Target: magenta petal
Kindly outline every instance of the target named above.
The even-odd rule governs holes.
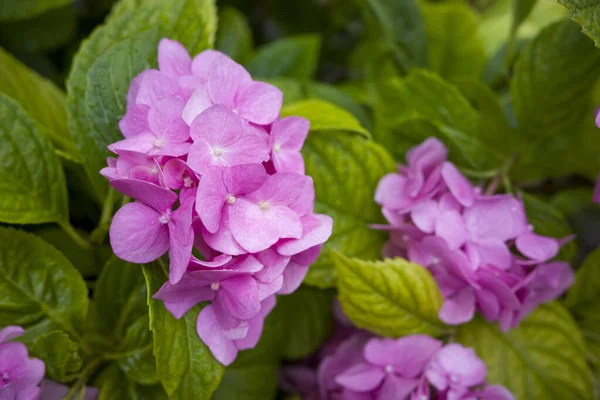
[[[213,234],[211,233],[203,227],[201,232],[204,242],[212,249],[219,252],[232,255],[239,255],[247,253],[234,238],[229,228],[228,212],[222,212],[222,220],[218,230]]]
[[[509,240],[515,238],[527,230],[527,224],[525,215],[522,204],[511,195],[499,195],[484,199],[475,201],[473,205],[465,210],[464,217],[467,228],[474,238],[491,238],[503,241]]]
[[[216,317],[213,307],[209,305],[202,310],[198,316],[196,329],[200,338],[209,348],[216,359],[226,366],[232,363],[237,356],[238,351],[233,341],[224,336],[223,329],[222,329]]]
[[[190,135],[194,141],[202,139],[207,141],[212,146],[217,146],[226,147],[232,145],[242,136],[243,128],[240,117],[223,105],[215,105],[204,111],[193,120],[190,127]]]
[[[250,122],[262,125],[267,125],[274,121],[279,115],[283,99],[283,94],[280,89],[272,85],[261,82],[253,82],[243,90],[237,99],[236,109],[241,116]]]
[[[136,202],[127,204],[120,209],[114,216],[110,229],[110,240],[114,253],[120,258],[127,261],[135,263],[145,263],[153,261],[157,259],[169,250],[169,233],[167,224],[160,222],[161,214],[149,207],[141,203]]]
[[[225,148],[222,158],[226,160],[226,165],[234,165],[256,163],[266,162],[269,158],[269,153],[268,144],[258,137],[245,134],[238,140]]]
[[[442,307],[439,312],[439,318],[444,322],[451,325],[458,325],[469,321],[473,318],[475,311],[475,296],[472,288],[469,287],[462,290],[455,295],[449,298],[446,298]]]
[[[155,145],[158,140],[154,134],[150,132],[146,132],[138,135],[115,142],[107,146],[109,150],[115,153],[119,153],[121,151],[129,151],[148,154],[155,152],[159,150]]]
[[[395,399],[405,399],[416,389],[419,384],[419,379],[414,379],[397,376],[393,374],[389,374],[385,377],[377,398],[378,400]]]
[[[468,247],[475,250],[479,256],[481,265],[491,265],[503,269],[509,268],[511,264],[511,254],[505,243],[501,241],[493,239],[484,240],[468,243]]]
[[[299,152],[301,150],[309,131],[310,125],[309,121],[305,118],[293,116],[289,116],[275,122],[272,127],[271,132],[271,147],[279,146],[282,149],[290,150]]]
[[[222,168],[228,166],[226,160],[222,157],[216,157],[214,154],[214,148],[206,141],[201,139],[194,142],[190,147],[187,162],[188,166],[195,172],[201,175],[205,175],[210,168],[216,167],[220,167]]]
[[[221,267],[228,263],[232,260],[232,255],[222,254],[209,261],[200,260],[193,256],[190,260],[190,267],[199,268],[203,269],[204,268],[216,268]]]
[[[201,284],[196,280],[190,278],[186,275],[175,285],[166,282],[152,298],[158,299],[163,301],[166,308],[176,319],[180,319],[190,309],[201,302],[214,300],[215,292],[208,287]]]
[[[277,247],[277,251],[281,254],[287,256],[291,256],[325,242],[332,235],[333,219],[327,215],[317,214],[309,215],[302,218],[303,229],[302,238],[290,240],[283,243]]]
[[[208,49],[200,53],[193,59],[191,68],[194,75],[206,80],[208,79],[210,72],[214,68],[218,67],[220,61],[229,58],[226,54],[214,50]]]
[[[191,96],[187,102],[182,112],[182,117],[186,124],[191,125],[195,118],[213,105],[208,92],[208,88],[206,84],[201,84],[194,90]]]
[[[472,185],[460,172],[455,166],[455,165],[449,162],[444,162],[442,169],[442,176],[446,184],[451,192],[461,205],[465,207],[469,207],[472,205],[476,195]]]
[[[347,369],[340,374],[336,376],[335,381],[344,388],[359,392],[367,392],[373,390],[379,386],[386,375],[381,368],[372,366],[368,364],[362,363]]]
[[[140,105],[134,104],[132,107],[128,108],[124,117],[119,122],[119,127],[125,138],[130,138],[151,131],[147,121],[150,108],[148,105]]]
[[[276,219],[278,214],[273,212],[274,207],[270,207],[265,210],[258,205],[250,202],[242,198],[243,199],[237,199],[235,203],[227,207],[231,232],[236,241],[245,249],[249,252],[254,253],[264,250],[276,243],[281,236],[282,231],[279,224],[281,222]]]
[[[394,373],[410,378],[415,378],[421,375],[421,374],[433,355],[442,347],[442,342],[425,335],[411,335],[396,339],[387,339],[373,338],[368,341],[364,349],[364,354],[365,358],[369,363],[383,367],[392,365]]]
[[[187,269],[192,253],[192,249],[194,241],[194,233],[192,227],[192,215],[193,201],[189,201],[181,205],[177,210],[172,213],[171,218],[168,224],[169,230],[170,247],[169,251],[170,263],[169,279],[170,283],[175,284],[180,280]]]
[[[176,41],[170,40],[165,38],[159,42],[158,51],[158,63],[160,71],[170,77],[177,77],[183,75],[189,75],[191,72],[191,59],[187,51],[183,45]]]
[[[221,104],[230,109],[234,109],[235,105],[235,100],[240,90],[248,86],[252,83],[252,79],[249,73],[240,65],[234,61],[228,58],[218,58],[218,67],[212,69],[209,74],[208,81],[208,88],[210,96],[214,104]],[[264,124],[272,122],[270,121]]]
[[[462,246],[469,238],[469,233],[466,228],[463,219],[461,215],[455,211],[448,211],[441,214],[437,219],[435,226],[435,231],[436,235],[444,239],[448,245],[450,250],[455,250]]]
[[[143,104],[151,106],[155,105],[159,101],[166,98],[171,97],[177,94],[178,88],[175,82],[166,75],[156,70],[146,70],[142,80],[140,83],[135,100],[136,104]]]
[[[217,296],[234,316],[241,319],[249,319],[256,315],[260,310],[260,303],[256,281],[252,276],[245,275],[243,276],[238,276],[227,279],[221,282],[221,289],[217,292]]]
[[[186,187],[190,187],[197,186],[198,181],[199,181],[196,175],[188,166],[185,162],[179,159],[172,159],[167,162],[163,168],[163,170],[165,185],[171,189],[177,190]]]
[[[281,288],[278,293],[284,295],[292,293],[299,288],[307,274],[309,269],[309,266],[304,265],[293,262],[290,262],[284,270],[283,273],[283,283]]]
[[[542,262],[550,259],[558,253],[559,248],[559,244],[557,240],[553,238],[538,235],[532,232],[527,232],[517,237],[516,242],[516,247],[522,254],[531,259]]]
[[[243,195],[255,191],[263,185],[268,176],[262,164],[243,164],[241,165],[237,165],[227,168],[223,172],[223,181],[228,193],[232,194],[236,196]]]
[[[196,211],[202,222],[206,228],[210,233],[216,233],[220,226],[222,210],[227,201],[227,190],[223,182],[222,171],[218,168],[214,167],[210,167],[201,178],[199,183],[196,200]]]
[[[260,338],[263,329],[264,321],[264,316],[259,314],[252,318],[249,323],[248,329],[245,336],[241,339],[235,340],[235,344],[238,349],[242,350],[254,348],[257,344]]]
[[[22,327],[18,326],[6,326],[5,328],[0,331],[0,344],[11,340],[22,335],[25,331]]]
[[[435,228],[435,224],[440,214],[440,210],[438,204],[433,200],[427,200],[420,203],[413,208],[410,215],[413,222],[420,230],[426,233],[433,233]]]
[[[481,400],[513,400],[515,399],[511,392],[506,388],[502,386],[496,385],[487,385],[482,391],[477,394]]]
[[[268,283],[273,281],[281,275],[288,264],[290,260],[290,257],[281,255],[272,248],[269,248],[255,255],[258,260],[264,267],[262,270],[255,274],[255,278],[264,283]]]
[[[148,114],[148,123],[153,133],[160,139],[166,142],[175,142],[180,143],[186,141],[189,137],[189,127],[183,120],[181,116],[185,103],[180,97],[173,97],[159,101],[155,106],[151,108]]]
[[[379,204],[391,210],[400,210],[412,204],[407,198],[406,189],[407,182],[406,178],[396,173],[391,173],[384,176],[379,182],[375,194],[375,201]]]
[[[283,275],[281,274],[266,284],[260,281],[257,281],[257,285],[259,296],[259,300],[263,300],[273,295],[278,292],[282,288],[283,284]]]
[[[302,191],[306,185],[306,179],[303,175],[291,173],[277,173],[274,175],[269,176],[263,185],[259,189],[254,192],[249,194],[248,198],[258,202],[266,201],[270,204],[275,205],[283,205],[285,206],[293,204],[301,197]]]
[[[165,212],[171,208],[178,198],[177,194],[168,189],[156,185],[148,182],[140,181],[136,181],[129,179],[115,179],[110,182],[111,186],[125,195],[131,197],[152,207],[159,212]]]

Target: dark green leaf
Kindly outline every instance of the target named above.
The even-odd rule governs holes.
[[[253,47],[252,31],[246,20],[245,16],[233,7],[226,7],[219,14],[218,28],[215,41],[215,49],[223,52],[227,54],[233,59],[239,63],[245,63],[250,57]]]
[[[43,13],[46,11],[61,7],[71,3],[75,0],[23,0],[13,1],[9,0],[0,2],[0,20],[9,20],[24,19],[34,17]]]
[[[58,330],[68,333],[73,340],[78,341],[79,334],[83,329],[88,306],[88,290],[81,276],[65,256],[50,245],[33,235],[10,228],[0,228],[0,301],[0,326],[19,325],[27,329],[24,340],[31,344],[40,334]]]
[[[399,258],[376,261],[365,261],[355,258],[350,258],[335,252],[331,252],[338,275],[339,300],[346,315],[357,327],[366,329],[381,336],[399,337],[411,334],[422,333],[432,335],[442,335],[448,328],[437,318],[443,299],[436,282],[426,268]]]
[[[116,360],[119,367],[126,375],[129,380],[145,385],[150,385],[159,383],[156,373],[155,359],[153,355],[153,344],[152,333],[149,328],[149,319],[146,314],[137,320],[127,328],[123,344],[120,346],[119,351],[112,359]]]
[[[585,349],[581,334],[567,311],[557,303],[550,303],[542,306],[521,323],[519,327],[503,334],[496,325],[489,324],[479,316],[469,323],[460,326],[456,337],[457,341],[466,346],[473,347],[478,356],[486,362],[488,372],[487,381],[491,384],[500,384],[511,390],[516,399],[534,399],[557,400],[571,399],[592,400],[592,385],[590,372],[585,360]]]
[[[66,186],[63,172],[59,159],[55,154],[47,137],[41,133],[34,121],[28,116],[20,105],[0,92],[0,140],[2,144],[0,148],[0,221],[19,224],[32,223],[55,222],[63,224],[68,223],[68,206]]]
[[[63,381],[66,375],[75,373],[81,368],[82,362],[81,358],[78,352],[79,345],[71,340],[66,333],[59,331],[55,331],[40,336],[31,348],[31,355],[44,361],[46,369],[46,374],[52,379],[56,381]]]
[[[416,1],[412,0],[399,1],[395,0],[356,0],[363,10],[367,24],[370,28],[370,36],[376,38],[382,38],[389,53],[404,72],[414,67],[424,66],[428,65],[428,56],[427,35],[422,16]]]
[[[100,393],[98,400],[150,400],[167,400],[168,398],[164,390],[160,385],[146,386],[139,385],[127,379],[127,376],[114,364],[105,369],[94,384],[100,389]]]
[[[428,34],[429,48],[429,66],[431,70],[448,79],[460,77],[478,78],[481,74],[486,61],[485,49],[479,38],[477,17],[467,4],[455,3],[423,3],[423,15]]]
[[[162,383],[171,399],[209,399],[212,393],[216,390],[224,370],[223,366],[215,360],[210,351],[203,343],[196,332],[196,319],[202,306],[196,306],[180,319],[176,320],[166,309],[161,301],[155,300],[151,297],[168,278],[158,263],[148,265],[144,265],[143,269],[148,289],[148,301],[150,309],[150,326],[153,333],[153,337],[157,376]]]
[[[600,4],[594,0],[559,0],[558,2],[568,8],[571,12],[571,18],[582,27],[582,31],[594,41],[597,47],[600,46]]]
[[[74,160],[80,160],[79,152],[68,130],[66,118],[66,99],[64,93],[51,82],[21,63],[7,52],[0,48],[0,91],[20,103],[26,112],[43,128],[41,132],[48,135],[55,147]]]
[[[310,132],[303,150],[307,174],[313,177],[316,191],[316,212],[327,214],[334,219],[333,234],[325,244],[322,254],[309,270],[305,283],[324,288],[334,286],[336,273],[327,249],[332,248],[350,256],[360,257],[366,259],[380,259],[383,245],[387,239],[387,233],[370,229],[369,224],[383,222],[380,208],[374,201],[374,193],[379,181],[385,174],[394,170],[395,164],[385,149],[374,142],[352,134],[334,131]]]
[[[301,79],[308,79],[313,78],[317,68],[321,43],[320,37],[316,35],[300,35],[284,38],[268,44],[259,49],[253,58],[247,63],[246,68],[254,77],[260,78],[291,77]]]

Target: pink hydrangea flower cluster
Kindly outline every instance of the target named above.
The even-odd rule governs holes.
[[[506,388],[496,385],[487,385],[486,380],[487,370],[483,361],[479,359],[473,350],[454,343],[443,346],[442,342],[425,335],[411,335],[398,339],[380,338],[352,327],[340,327],[336,334],[312,360],[308,360],[301,364],[285,367],[282,373],[282,384],[287,391],[299,393],[307,400],[430,400],[513,400],[513,396]]]
[[[196,303],[211,302],[198,316],[197,332],[219,361],[227,365],[234,360],[239,350],[254,347],[260,335],[264,318],[275,305],[275,294],[289,294],[298,287],[332,231],[332,218],[314,213],[314,187],[312,179],[306,175],[301,149],[309,131],[309,121],[293,116],[279,119],[283,93],[276,87],[254,80],[244,68],[219,51],[206,50],[192,59],[181,44],[164,38],[159,45],[158,58],[159,70],[146,70],[136,77],[129,88],[126,114],[118,124],[125,139],[108,146],[118,157],[108,159],[108,166],[100,172],[110,180],[111,186],[136,201],[125,205],[115,214],[110,231],[110,240],[116,256],[133,263],[149,263],[168,252],[170,260],[169,280],[156,295],[176,318],[180,318]],[[194,247],[200,256],[191,255]]]
[[[448,150],[439,140],[431,138],[407,152],[407,165],[399,165],[397,173],[391,173],[383,177],[376,190],[375,199],[381,206],[389,225],[374,227],[390,231],[390,239],[384,249],[384,257],[400,256],[427,267],[437,282],[445,299],[439,318],[449,324],[461,324],[472,319],[476,310],[480,311],[488,321],[498,321],[503,331],[514,327],[540,304],[552,300],[564,292],[573,283],[573,272],[567,262],[551,261],[567,238],[560,240],[536,234],[527,220],[522,200],[510,194],[484,195],[479,188],[473,186],[447,158]]]
[[[24,344],[17,342],[11,342],[11,340],[23,334],[24,330],[18,326],[8,326],[0,331],[0,399],[35,400],[40,398],[41,390],[39,386],[45,374],[45,364],[39,359],[29,357],[27,348]]]

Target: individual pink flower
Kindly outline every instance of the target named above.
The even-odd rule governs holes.
[[[175,158],[168,161],[164,166],[162,176],[163,174],[164,185],[170,189],[179,191],[180,202],[184,203],[190,199],[194,199],[195,200],[200,180],[198,176],[185,162],[180,159]]]
[[[308,134],[310,123],[305,118],[289,116],[273,123],[270,134],[270,139],[271,157],[274,167],[277,172],[291,172],[301,174],[305,174],[304,161],[300,151]]]
[[[222,105],[215,105],[203,112],[191,123],[190,133],[194,143],[190,149],[187,162],[190,167],[199,174],[203,174],[212,166],[222,167],[263,162],[269,159],[267,144],[261,138],[251,134],[244,128],[239,117]]]
[[[118,150],[118,158],[109,157],[107,160],[109,166],[104,168],[99,172],[109,180],[120,179],[139,180],[149,182],[162,187],[164,180],[162,170],[158,160],[154,157],[144,154],[132,151],[122,150]]]
[[[205,110],[213,105],[222,105],[233,111],[248,122],[261,125],[267,125],[271,123],[278,117],[282,103],[283,93],[274,86],[261,82],[253,81],[249,73],[240,65],[223,54],[218,54],[208,62],[212,61],[206,84],[200,86],[195,90],[187,104],[183,114],[187,123],[191,124],[193,120]],[[203,63],[202,67],[206,67],[207,63]]]
[[[7,326],[0,333],[0,399],[31,400],[39,399],[41,390],[38,386],[41,382],[45,373],[45,365],[41,360],[29,357],[27,348],[23,343],[9,341],[23,334],[24,330],[17,326]]]

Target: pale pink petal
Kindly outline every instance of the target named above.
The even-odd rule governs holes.
[[[512,393],[506,388],[502,386],[496,385],[487,385],[482,391],[477,394],[481,400],[513,400],[515,399]]]
[[[189,151],[191,147],[191,143],[187,142],[182,143],[166,143],[162,145],[160,149],[150,151],[149,154],[174,157],[180,157],[186,155]]]
[[[178,198],[177,194],[170,190],[145,181],[137,181],[129,179],[115,179],[110,182],[111,186],[123,194],[139,201],[152,207],[158,211],[163,213],[171,209],[171,208]]]
[[[127,151],[150,154],[160,150],[160,147],[156,146],[159,142],[157,137],[151,132],[147,132],[112,143],[106,147],[114,153],[118,153],[121,151]]]
[[[303,265],[308,266],[315,262],[319,256],[322,245],[318,245],[311,248],[295,255],[292,257],[291,261]]]
[[[280,89],[272,85],[262,82],[252,82],[249,86],[245,87],[241,93],[237,96],[235,107],[240,116],[251,122],[261,125],[267,125],[274,121],[279,115],[281,109],[283,98],[283,94]]]
[[[414,379],[402,377],[392,374],[388,374],[385,378],[380,390],[377,396],[377,400],[398,399],[405,399],[416,389],[419,384],[419,379]]]
[[[259,262],[265,266],[262,270],[255,274],[256,279],[264,283],[269,283],[281,276],[284,270],[290,261],[290,257],[281,255],[271,247],[255,255]]]
[[[468,243],[468,250],[473,249],[479,257],[479,264],[486,265],[491,265],[501,269],[506,269],[510,267],[512,258],[509,250],[505,243],[496,239],[490,239],[486,240],[480,240],[476,242],[472,242]]]
[[[196,212],[209,233],[216,233],[219,228],[221,221],[221,212],[227,201],[227,190],[223,182],[222,171],[215,167],[209,167],[201,178],[198,188],[196,200]]]
[[[488,321],[494,321],[498,319],[500,310],[500,305],[499,301],[493,292],[483,289],[476,291],[477,305],[478,309]]]
[[[194,241],[194,233],[192,227],[192,217],[193,201],[189,201],[183,204],[176,210],[172,214],[168,224],[169,230],[170,247],[169,252],[170,262],[169,279],[170,283],[175,284],[180,281],[188,266],[192,253],[192,249]]]
[[[223,148],[231,145],[240,139],[243,132],[243,128],[240,117],[223,105],[215,105],[205,110],[194,119],[190,127],[190,133],[193,140],[196,141],[202,139],[206,140],[211,146],[215,146]]]
[[[229,219],[229,227],[233,236],[240,246],[252,254],[266,249],[274,244],[280,239],[282,232],[279,221],[274,218],[273,212],[274,207],[262,208],[258,205],[241,198],[227,208]]]
[[[210,305],[204,308],[199,314],[197,322],[197,332],[200,338],[211,351],[214,357],[220,362],[226,366],[232,363],[237,356],[238,351],[233,341],[224,336],[223,329],[222,329],[216,317],[213,307]]]
[[[236,98],[239,92],[252,83],[252,79],[249,73],[240,65],[234,61],[228,58],[221,57],[216,60],[219,66],[213,68],[209,73],[208,82],[208,90],[211,98],[214,104],[220,104],[230,109],[234,109]]]
[[[283,271],[283,284],[281,288],[278,293],[284,295],[292,293],[299,288],[307,274],[310,266],[300,264],[295,262],[291,261]]]
[[[412,200],[409,199],[406,192],[406,186],[407,182],[406,178],[396,173],[391,173],[386,175],[380,180],[375,193],[375,201],[379,204],[391,210],[400,210],[412,205]]]
[[[411,218],[414,224],[422,231],[426,233],[433,233],[434,231],[436,222],[440,215],[440,209],[437,202],[433,200],[425,200],[414,207],[411,211]]]
[[[246,133],[247,134],[261,138],[266,144],[270,143],[270,135],[263,126],[257,125],[247,121],[242,118],[242,124]]]
[[[201,139],[194,142],[190,148],[187,161],[188,166],[195,172],[201,175],[205,175],[210,168],[215,167],[223,168],[228,166],[228,164],[222,156],[216,156],[214,149],[207,141]]]
[[[264,283],[257,280],[257,285],[259,296],[259,300],[263,300],[275,294],[282,288],[283,284],[283,275],[280,275],[268,283]]]
[[[516,242],[516,247],[522,254],[531,259],[542,262],[550,259],[558,253],[560,247],[559,243],[556,239],[538,235],[532,232],[527,232],[517,237]]]
[[[200,53],[193,59],[191,68],[194,75],[199,77],[205,80],[207,80],[211,71],[219,66],[219,62],[223,59],[227,59],[229,58],[226,54],[213,50],[209,49]]]
[[[297,200],[291,204],[289,204],[289,208],[293,210],[301,217],[305,215],[313,213],[315,198],[314,182],[311,176],[304,176],[304,187],[302,188],[301,193]]]
[[[254,317],[260,310],[260,303],[257,285],[253,277],[246,275],[237,276],[221,281],[220,288],[217,292],[217,297],[235,317],[242,319],[248,319]]]
[[[169,233],[167,224],[160,221],[162,215],[153,209],[141,203],[135,202],[124,205],[114,216],[110,229],[110,240],[113,251],[120,258],[126,261],[137,263],[147,263],[155,260],[167,252],[169,248]]]
[[[299,152],[301,150],[309,131],[310,125],[309,121],[305,118],[293,116],[289,116],[275,122],[271,130],[271,147],[273,148],[278,145],[282,149],[291,150]]]
[[[264,321],[264,316],[259,314],[252,318],[249,323],[248,329],[245,336],[241,339],[235,340],[235,344],[238,349],[242,350],[254,348],[257,344],[260,338],[263,329]]]
[[[238,196],[253,192],[262,186],[266,180],[268,176],[264,168],[261,164],[244,164],[242,165],[237,165],[227,168],[223,172],[223,181],[228,193]]]
[[[442,168],[442,176],[446,184],[451,192],[461,205],[468,207],[472,205],[476,195],[472,185],[460,172],[453,163],[445,162]]]
[[[389,365],[393,367],[393,373],[410,378],[419,377],[432,357],[443,346],[440,341],[425,335],[410,335],[397,339],[372,338],[368,341],[364,349],[364,354],[365,358],[369,363],[383,367]]]
[[[167,309],[176,319],[180,319],[184,315],[194,306],[202,302],[214,300],[215,296],[215,292],[209,288],[211,287],[201,285],[195,280],[189,278],[186,274],[176,285],[166,282],[152,298],[162,300]]]
[[[367,392],[376,389],[381,383],[385,376],[384,372],[381,368],[362,363],[347,369],[340,374],[336,376],[335,381],[340,385],[345,388],[360,392]]]
[[[259,137],[247,135],[243,135],[240,139],[224,148],[222,158],[226,161],[226,165],[230,165],[230,166],[243,164],[260,163],[269,160],[269,149],[267,144]]]
[[[172,97],[160,101],[154,106],[150,110],[148,114],[148,124],[152,132],[161,140],[165,142],[171,142],[180,143],[185,141],[190,138],[188,125],[184,122],[181,116],[185,103],[180,97]]]
[[[170,40],[165,38],[159,42],[158,51],[158,63],[160,71],[170,77],[176,78],[182,75],[189,75],[191,72],[191,59],[187,51],[183,45],[176,41]]]
[[[299,174],[305,174],[305,169],[304,160],[302,154],[296,151],[280,150],[282,151],[275,151],[272,155],[272,159],[274,167],[277,172],[287,172]]]
[[[229,228],[229,218],[227,212],[223,212],[221,222],[217,231],[213,234],[211,233],[203,227],[201,233],[202,237],[208,246],[219,252],[232,255],[239,255],[247,253],[234,238]]]
[[[475,296],[472,288],[469,287],[462,290],[458,293],[450,298],[446,298],[442,307],[439,312],[439,318],[444,322],[451,325],[458,325],[469,321],[473,318],[475,311]]]
[[[206,84],[199,84],[196,88],[187,102],[182,112],[182,117],[185,122],[189,125],[191,125],[195,118],[207,109],[213,106],[213,102],[211,100],[208,92],[208,88]]]
[[[289,240],[283,243],[276,248],[280,255],[291,256],[323,243],[331,236],[333,224],[333,219],[327,215],[317,214],[309,215],[302,218],[303,229],[302,238]]]
[[[5,328],[0,331],[0,344],[11,340],[15,338],[20,336],[25,333],[25,331],[22,327],[18,326],[6,326]]]
[[[303,175],[291,173],[278,173],[268,177],[264,184],[256,191],[247,195],[248,198],[259,203],[265,201],[270,205],[280,205],[287,206],[293,204],[298,201],[302,194],[302,190],[306,187],[306,179]]]
[[[469,233],[466,228],[462,217],[460,214],[454,211],[449,211],[441,214],[437,219],[435,225],[435,231],[436,235],[444,239],[448,245],[450,250],[455,250],[464,244],[469,239]]]
[[[178,88],[175,82],[166,75],[156,70],[147,70],[140,83],[138,92],[135,98],[135,104],[144,104],[149,106],[153,106],[159,101],[166,98],[171,97],[177,94]]]
[[[149,132],[150,128],[148,124],[148,113],[151,108],[147,105],[139,105],[135,104],[128,108],[124,117],[119,122],[119,128],[125,138],[130,138],[140,134]]]
[[[196,257],[192,256],[189,263],[190,269],[195,269],[216,268],[221,267],[228,263],[232,260],[232,255],[222,254],[214,258],[209,261],[205,261],[197,259]]]
[[[527,230],[527,224],[525,215],[522,204],[515,198],[511,195],[500,195],[475,201],[473,205],[465,210],[464,217],[467,228],[474,238],[492,238],[504,241],[515,238]]]

